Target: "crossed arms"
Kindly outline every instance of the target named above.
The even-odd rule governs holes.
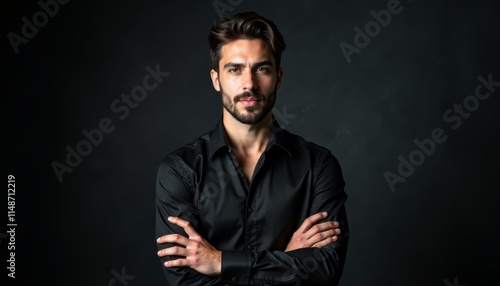
[[[334,176],[320,176],[315,189],[314,201],[310,209],[310,214],[293,234],[284,250],[243,251],[218,249],[199,233],[199,224],[201,219],[194,210],[192,193],[182,180],[168,182],[157,180],[157,235],[158,255],[163,263],[165,276],[172,285],[225,285],[229,284],[242,285],[262,283],[266,285],[282,284],[319,285],[337,285],[343,270],[348,238],[348,228],[344,205],[347,197],[343,190],[343,178]],[[321,172],[331,172],[338,167],[338,163],[332,159]],[[177,173],[170,163],[160,168],[160,172]]]
[[[188,237],[178,234],[171,234],[162,236],[157,239],[158,244],[170,243],[179,245],[160,249],[157,253],[158,257],[173,256],[184,257],[164,262],[164,267],[189,267],[202,274],[210,276],[221,275],[221,262],[222,252],[214,248],[211,244],[198,234],[189,222],[178,217],[169,217],[168,221],[184,229]],[[338,222],[330,221],[318,223],[318,221],[327,217],[327,212],[321,212],[313,215],[307,218],[300,227],[293,235],[284,252],[287,252],[302,248],[314,247],[319,248],[336,241],[341,232]]]

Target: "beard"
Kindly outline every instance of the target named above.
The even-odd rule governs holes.
[[[235,119],[244,124],[255,124],[263,120],[270,111],[271,111],[275,104],[277,87],[276,86],[272,93],[268,95],[264,95],[249,91],[236,95],[233,99],[227,94],[226,94],[221,85],[220,89],[221,89],[222,102],[223,106]],[[236,105],[242,98],[252,97],[262,102],[263,104],[261,108],[259,103],[258,106],[246,106],[245,109],[246,112],[240,112],[236,107]]]

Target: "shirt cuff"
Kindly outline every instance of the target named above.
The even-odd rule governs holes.
[[[222,261],[221,278],[222,282],[231,284],[240,285],[247,285],[250,279],[251,259],[251,253],[242,251],[222,251]]]

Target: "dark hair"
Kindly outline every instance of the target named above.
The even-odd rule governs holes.
[[[208,39],[210,47],[210,54],[212,61],[213,70],[220,71],[218,66],[221,55],[221,49],[223,45],[235,40],[242,39],[261,39],[265,41],[271,49],[275,59],[277,71],[280,68],[281,54],[285,49],[286,45],[283,37],[275,24],[271,21],[261,16],[254,12],[244,12],[222,20],[214,22],[211,28]]]

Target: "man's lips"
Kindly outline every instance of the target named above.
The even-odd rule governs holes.
[[[243,98],[245,99],[241,99],[240,102],[244,104],[246,106],[253,106],[257,104],[260,100],[259,100],[255,98]]]

